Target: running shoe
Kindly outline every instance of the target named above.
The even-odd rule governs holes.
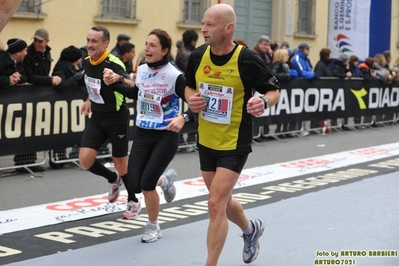
[[[176,195],[176,187],[174,186],[174,182],[177,176],[177,174],[175,170],[173,169],[169,169],[168,171],[164,173],[165,176],[168,180],[168,185],[164,188],[162,188],[164,195],[165,200],[169,203],[173,201]]]
[[[122,183],[122,180],[118,172],[116,170],[115,172],[117,176],[116,180],[112,183],[109,183],[109,189],[108,198],[110,203],[111,203],[115,202],[118,198],[120,193],[120,189],[119,189]]]
[[[147,223],[144,230],[141,240],[142,242],[149,243],[154,242],[161,238],[162,238],[162,236],[159,224],[157,223],[156,225],[148,223]]]
[[[243,261],[248,264],[249,263],[253,262],[257,257],[260,249],[259,239],[262,235],[264,231],[265,227],[265,225],[263,221],[259,219],[255,219],[257,220],[251,220],[252,223],[254,227],[254,232],[250,235],[242,235],[244,242],[243,257]]]
[[[127,208],[125,212],[122,215],[122,219],[128,219],[128,220],[132,219],[136,219],[138,215],[141,210],[141,204],[139,200],[137,203],[133,201],[129,201],[127,204]]]

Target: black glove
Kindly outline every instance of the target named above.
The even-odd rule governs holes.
[[[320,78],[315,72],[314,74],[314,78],[312,79],[316,80],[320,80]]]
[[[73,75],[73,76],[76,82],[77,81],[78,81],[82,79],[85,73],[85,70],[82,70],[78,72]]]

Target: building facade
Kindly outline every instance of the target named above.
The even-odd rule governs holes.
[[[167,31],[171,36],[174,44],[181,38],[183,32],[189,28],[196,28],[200,36],[198,45],[204,43],[200,32],[202,15],[206,8],[217,3],[225,3],[234,7],[237,15],[237,25],[235,38],[245,40],[250,48],[254,46],[261,35],[267,35],[279,44],[283,41],[288,41],[292,49],[302,42],[307,42],[311,48],[309,58],[314,65],[319,59],[319,52],[322,48],[327,47],[329,15],[328,9],[330,1],[324,0],[247,0],[243,1],[227,0],[89,0],[83,1],[79,0],[22,0],[20,5],[0,34],[0,40],[5,48],[8,39],[19,37],[30,43],[35,30],[39,28],[46,28],[50,35],[49,45],[52,49],[53,60],[58,60],[61,50],[70,45],[80,47],[85,45],[87,33],[92,26],[99,25],[107,27],[111,34],[110,50],[115,46],[117,34],[123,33],[132,36],[131,42],[136,45],[136,55],[142,50],[148,33],[155,28],[161,28]],[[399,57],[398,39],[399,25],[399,1],[387,0],[391,2],[391,28],[390,49],[392,53],[392,61]],[[360,0],[343,0],[351,5]],[[176,52],[175,44],[171,53]]]

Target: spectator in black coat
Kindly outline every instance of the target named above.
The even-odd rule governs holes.
[[[332,77],[333,75],[332,69],[331,69],[330,65],[332,61],[331,58],[331,50],[328,48],[323,48],[319,53],[320,60],[317,63],[315,67],[314,72],[320,77]]]
[[[80,49],[72,45],[62,50],[60,57],[55,66],[52,73],[53,76],[59,76],[62,80],[59,86],[55,87],[58,89],[68,89],[74,86],[80,85],[84,85],[83,76],[83,70],[81,69],[82,53]]]
[[[62,50],[60,57],[55,66],[52,74],[61,77],[62,81],[59,86],[55,87],[58,90],[65,90],[80,89],[79,85],[84,85],[83,74],[84,76],[84,70],[81,69],[82,51],[78,48],[72,45]],[[60,161],[68,159],[66,155],[66,148],[50,151],[50,157],[51,159],[49,163],[51,167],[56,169],[60,168],[65,165],[62,163],[56,163],[52,161]]]
[[[38,29],[35,33],[33,37],[34,41],[28,48],[28,53],[24,60],[24,67],[28,75],[28,82],[36,85],[53,86],[51,85],[57,86],[62,82],[61,78],[57,76],[50,77],[49,74],[50,74],[51,66],[53,60],[50,53],[51,49],[48,45],[49,39],[49,35],[46,29]]]
[[[39,85],[49,85],[47,86],[57,85],[61,82],[61,78],[57,77],[53,78],[49,76],[52,58],[51,60],[50,49],[47,45],[49,41],[49,37],[48,32],[44,29],[38,29],[33,36],[34,40],[32,44],[27,48],[27,54],[24,58],[23,63],[24,70],[26,71],[28,78],[28,82]],[[37,159],[36,153],[30,153],[28,154],[20,154],[15,156],[14,159],[15,165],[19,166],[22,165],[28,165],[35,164]],[[42,166],[33,166],[28,168],[33,171],[40,172],[45,170]],[[17,171],[22,172],[29,172],[24,168],[17,168]]]
[[[332,70],[333,74],[334,77],[343,78],[351,78],[352,76],[352,72],[350,71],[349,64],[349,56],[345,54],[340,54],[337,60],[335,62],[334,60],[334,65]],[[348,130],[350,129],[346,126],[348,123],[348,117],[344,117],[341,127],[342,130]],[[331,119],[331,123],[332,127],[337,125],[337,120],[335,119]]]
[[[352,73],[349,68],[349,56],[345,54],[341,54],[335,62],[334,60],[334,65],[332,70],[333,74],[334,77],[343,78],[348,78],[352,77]]]
[[[0,89],[7,89],[11,86],[27,82],[27,76],[22,64],[23,60],[27,53],[27,46],[26,42],[18,38],[14,38],[7,41],[8,47],[8,51],[0,51]]]

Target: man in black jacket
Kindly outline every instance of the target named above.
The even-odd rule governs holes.
[[[57,86],[62,82],[61,78],[57,76],[51,77],[49,75],[51,67],[51,63],[53,60],[50,53],[51,48],[47,45],[49,41],[49,36],[48,31],[42,28],[37,30],[36,31],[33,37],[33,43],[27,47],[27,54],[24,59],[23,64],[24,68],[27,73],[28,77],[28,82],[35,85],[52,86]],[[14,158],[15,165],[21,165],[34,164],[37,158],[36,153],[31,153],[29,154],[24,154],[16,155]],[[45,170],[42,166],[34,166],[33,167],[29,167],[32,171],[41,172]],[[27,172],[26,168],[18,168],[17,171],[22,172]]]
[[[24,60],[24,67],[28,75],[28,82],[36,85],[53,86],[51,85],[57,86],[61,83],[62,79],[58,76],[49,77],[51,66],[53,60],[50,53],[51,49],[48,45],[49,40],[49,36],[48,31],[42,28],[37,30],[36,31],[33,37],[33,42],[28,48],[28,53]]]
[[[7,41],[8,46],[8,50],[1,52],[0,57],[0,89],[7,89],[11,86],[27,82],[27,76],[22,64],[23,60],[27,53],[27,46],[26,42],[21,39],[15,38]]]

